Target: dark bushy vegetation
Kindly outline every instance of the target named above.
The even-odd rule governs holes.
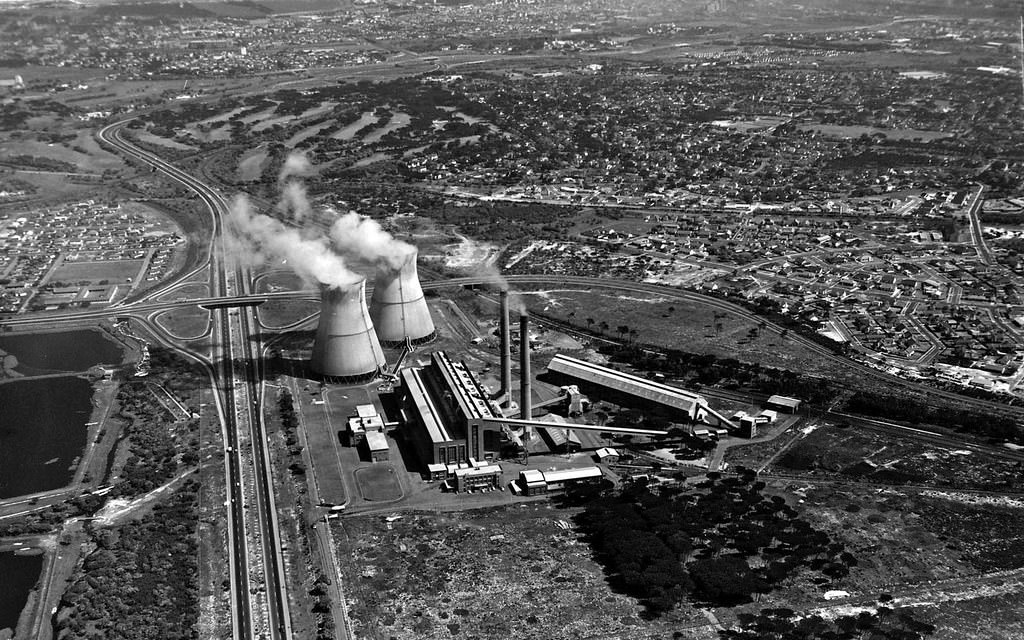
[[[834,398],[837,390],[833,384],[826,380],[803,375],[789,370],[763,366],[757,363],[746,363],[733,358],[720,358],[710,354],[701,354],[634,343],[625,345],[604,345],[598,350],[611,357],[612,361],[625,363],[638,370],[664,373],[665,375],[703,385],[718,385],[739,387],[766,394],[783,394],[804,398],[808,403],[824,402]]]
[[[782,498],[762,495],[763,485],[751,471],[721,479],[713,472],[696,492],[686,493],[677,488],[651,488],[644,480],[627,486],[621,492],[589,500],[577,520],[609,573],[623,591],[643,601],[653,614],[667,611],[688,596],[694,600],[719,606],[740,604],[769,591],[802,569],[818,571],[832,579],[841,579],[856,562],[852,555],[844,552],[843,546],[802,520]]]
[[[947,406],[939,406],[901,396],[858,392],[850,397],[846,404],[846,409],[851,412],[917,424],[928,424],[955,429],[959,431],[983,435],[992,438],[1011,440],[1021,440],[1022,434],[1017,422],[1009,417],[978,413],[969,409],[954,409]]]
[[[916,620],[909,610],[880,607],[876,613],[864,612],[856,616],[841,616],[829,621],[817,615],[798,617],[791,609],[766,609],[757,614],[739,614],[738,618],[740,623],[738,627],[719,631],[719,637],[725,640],[826,640],[859,640],[863,638],[874,640],[919,640],[931,635],[936,627]]]
[[[189,481],[165,503],[154,507],[153,513],[141,520],[110,529],[98,529],[93,535],[97,548],[85,558],[62,598],[56,620],[58,637],[68,640],[103,637],[108,640],[154,638],[181,640],[198,638],[198,577],[196,532],[198,483]]]

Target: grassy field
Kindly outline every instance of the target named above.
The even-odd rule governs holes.
[[[181,286],[166,294],[162,295],[159,299],[165,301],[170,301],[186,299],[203,298],[209,296],[209,286],[201,282],[196,282]]]
[[[76,283],[81,282],[98,283],[102,281],[108,281],[113,284],[134,281],[144,261],[140,260],[110,260],[108,261],[86,262],[66,262],[52,272],[47,282],[52,283],[62,282],[69,283]]]
[[[636,341],[697,353],[704,353],[798,371],[803,373],[845,379],[851,375],[844,368],[823,360],[819,355],[767,329],[762,330],[756,323],[698,302],[681,301],[644,293],[623,294],[610,291],[584,291],[573,289],[548,289],[542,291],[524,292],[522,296],[528,308],[560,320],[568,320],[579,326],[599,330],[601,323],[607,323],[609,336],[618,338],[617,327],[626,326],[637,331]],[[586,321],[593,318],[593,325]]]
[[[319,304],[311,301],[291,300],[269,300],[258,307],[259,322],[267,328],[275,329],[289,325],[311,315],[319,310]]]
[[[813,474],[818,477],[861,479],[871,482],[924,484],[947,488],[1021,491],[1024,487],[1018,463],[999,459],[979,459],[978,453],[931,445],[893,435],[861,430],[855,427],[843,428],[830,425],[816,430],[794,444],[774,464],[781,471]]]
[[[200,337],[207,331],[210,320],[210,312],[198,306],[189,306],[165,311],[156,317],[157,323],[164,329],[176,337],[183,339],[192,339]]]
[[[600,637],[643,638],[669,638],[672,632],[707,623],[705,617],[686,605],[659,620],[646,621],[644,609],[630,598],[613,591],[569,520],[571,513],[541,503],[502,508],[432,515],[409,515],[391,524],[378,516],[341,519],[334,528],[356,639],[538,638],[557,639]],[[711,631],[703,637],[718,637]]]
[[[357,469],[354,473],[360,492],[364,500],[381,502],[395,500],[402,498],[402,491],[398,480],[395,475],[395,471],[390,464],[379,463],[369,467]]]

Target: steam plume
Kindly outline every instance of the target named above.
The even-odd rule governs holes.
[[[308,200],[306,188],[302,183],[296,180],[290,180],[282,187],[281,198],[277,206],[279,212],[285,216],[301,223],[312,215],[312,209]]]
[[[306,177],[312,175],[313,169],[311,164],[304,153],[292,151],[287,157],[281,168],[278,178],[278,183],[283,183],[293,176]]]
[[[254,212],[247,198],[242,194],[233,199],[229,214],[229,223],[232,233],[227,236],[226,246],[235,256],[253,265],[262,264],[275,259],[284,261],[301,278],[308,283],[321,283],[333,288],[351,286],[365,278],[350,269],[343,257],[333,250],[327,238],[321,237],[310,237],[297,228],[288,226],[276,219]]]
[[[413,246],[395,238],[376,221],[353,212],[349,212],[336,219],[329,232],[331,242],[337,251],[351,260],[372,265],[383,265],[393,270],[399,270],[415,251]]]

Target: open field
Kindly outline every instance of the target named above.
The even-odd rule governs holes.
[[[379,463],[372,466],[357,469],[353,474],[358,484],[360,493],[364,500],[382,502],[396,500],[402,497],[402,491],[394,469],[391,464]]]
[[[761,330],[758,324],[698,302],[675,300],[645,293],[618,293],[610,291],[584,291],[576,289],[548,289],[521,292],[528,308],[559,320],[566,320],[584,328],[599,331],[602,322],[607,324],[607,336],[622,337],[616,330],[621,325],[636,331],[636,341],[697,353],[702,353],[817,375],[842,379],[851,375],[845,368],[823,360],[819,355],[767,329]]]
[[[823,478],[836,478],[897,485],[903,483],[932,485],[945,488],[978,489],[1001,491],[1024,491],[1024,481],[1021,477],[1019,463],[1005,460],[979,458],[979,453],[932,445],[894,435],[862,430],[855,427],[840,428],[834,425],[827,425],[812,432],[795,443],[775,462],[775,469],[789,473],[804,473]]]
[[[319,311],[319,304],[311,301],[287,300],[269,300],[258,307],[259,322],[267,328],[278,328],[286,326],[303,319]]]
[[[144,261],[140,260],[107,260],[109,261],[85,262],[65,262],[52,272],[48,280],[49,283],[77,283],[81,282],[96,283],[107,281],[114,284],[118,283],[135,282]]]
[[[198,306],[189,306],[165,311],[156,317],[156,322],[164,329],[174,336],[183,339],[194,339],[203,336],[209,327],[210,317],[209,311]]]
[[[590,637],[665,638],[685,627],[705,625],[706,618],[686,605],[657,621],[644,621],[644,609],[629,597],[613,591],[570,521],[572,513],[538,502],[502,508],[432,515],[408,515],[391,524],[378,517],[345,518],[333,526],[356,639],[478,638],[581,638]]]

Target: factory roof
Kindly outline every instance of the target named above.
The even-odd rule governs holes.
[[[599,449],[595,452],[599,459],[603,459],[612,456],[618,457],[620,455],[616,449],[606,447]]]
[[[533,469],[528,469],[520,472],[520,477],[521,481],[529,485],[536,484],[541,484],[545,482],[543,473],[541,471]]]
[[[772,395],[768,400],[767,404],[786,407],[794,410],[800,408],[801,400],[795,398],[778,395]]]
[[[565,469],[541,472],[545,482],[550,483],[562,482],[576,480],[600,477],[604,477],[599,467],[592,466],[587,467]]]
[[[448,388],[452,393],[466,419],[490,418],[495,416],[491,409],[487,396],[473,375],[463,363],[457,363],[453,361],[442,351],[432,353],[433,362],[445,381]]]
[[[356,406],[356,410],[358,418],[369,418],[379,416],[376,407],[372,404],[361,404]]]
[[[418,412],[420,419],[434,444],[440,443],[451,442],[453,439],[447,430],[442,419],[425,387],[420,370],[410,368],[400,371],[403,383]]]
[[[548,364],[548,370],[609,388],[687,412],[694,416],[698,407],[707,407],[707,402],[702,396],[679,388],[655,382],[633,375],[563,355],[558,353]]]
[[[502,471],[501,467],[497,465],[486,465],[478,467],[472,467],[464,469],[457,469],[455,472],[456,477],[471,477],[487,475],[500,475]]]
[[[546,432],[552,443],[556,447],[564,446],[568,443],[572,443],[577,445],[581,444],[579,437],[572,430],[564,428],[552,426],[553,427],[538,427],[538,429],[542,429]]]
[[[390,449],[386,438],[383,433],[371,431],[366,433],[366,442],[370,451],[386,451]]]

